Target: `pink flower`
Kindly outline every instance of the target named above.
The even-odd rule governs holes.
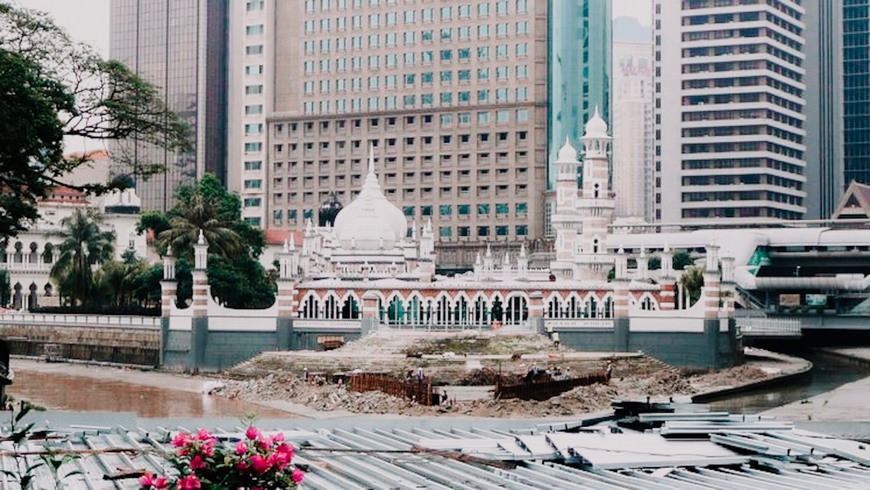
[[[249,469],[251,467],[250,466],[247,461],[241,460],[237,463],[236,464],[236,468],[241,471],[245,471]]]
[[[260,435],[260,431],[254,427],[249,427],[246,432],[246,436],[247,438],[252,440],[257,439]]]
[[[255,455],[250,458],[251,467],[257,474],[262,474],[269,470],[272,463],[269,459],[264,458],[259,455]]]
[[[215,447],[217,440],[213,438],[203,442],[202,447],[201,445],[201,450],[205,455],[210,457],[214,455]]]
[[[177,487],[180,490],[198,489],[201,488],[201,484],[197,477],[193,475],[189,475],[182,478],[178,480]]]
[[[245,441],[239,441],[236,447],[235,451],[237,455],[243,455],[247,453],[248,451],[248,447]]]
[[[197,454],[191,460],[189,464],[190,470],[196,470],[201,469],[205,467],[205,462],[201,456]]]
[[[201,441],[206,441],[210,440],[214,438],[212,434],[206,430],[204,429],[199,429],[199,430],[195,436],[195,439]]]
[[[297,468],[294,468],[292,472],[291,477],[294,482],[300,485],[303,481],[305,474],[304,472]]]
[[[291,459],[293,457],[295,453],[295,449],[292,445],[284,443],[282,444],[281,444],[276,448],[276,452],[287,454]]]
[[[277,433],[271,437],[270,441],[272,444],[284,442],[284,434],[282,433]]]
[[[139,482],[141,487],[149,489],[163,489],[167,488],[168,484],[166,476],[155,477],[155,474],[147,473],[139,478]]]
[[[185,446],[191,439],[190,435],[184,432],[179,432],[172,440],[172,445],[179,448]]]

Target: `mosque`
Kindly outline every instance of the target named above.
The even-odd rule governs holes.
[[[300,245],[292,234],[279,254],[278,298],[269,310],[227,310],[209,295],[205,270],[207,242],[196,244],[193,304],[183,309],[175,305],[174,265],[171,257],[164,258],[163,322],[169,346],[173,335],[187,336],[176,353],[167,353],[166,360],[205,366],[217,351],[241,343],[234,335],[247,331],[269,332],[266,342],[282,349],[316,348],[318,337],[341,335],[348,340],[380,328],[512,330],[519,332],[551,332],[564,344],[581,350],[619,352],[642,350],[679,365],[724,366],[740,362],[741,344],[734,320],[733,285],[733,260],[718,257],[718,246],[708,245],[701,298],[693,304],[677,299],[677,278],[667,246],[661,253],[661,270],[649,271],[649,256],[642,251],[634,258],[613,247],[608,231],[615,207],[615,197],[610,188],[608,127],[597,111],[586,125],[581,141],[584,155],[582,189],[577,188],[578,153],[568,140],[559,152],[555,211],[551,219],[555,234],[555,258],[547,268],[531,268],[524,246],[514,255],[494,256],[490,250],[477,258],[472,271],[451,277],[436,275],[433,228],[431,222],[409,228],[403,212],[385,197],[378,180],[374,155],[370,153],[367,176],[357,198],[338,212],[331,225],[315,226],[309,219]],[[637,267],[628,269],[630,257]],[[229,336],[221,342],[215,336]]]

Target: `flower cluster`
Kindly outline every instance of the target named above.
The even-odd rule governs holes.
[[[238,441],[234,446],[220,441],[208,431],[200,430],[194,434],[180,432],[171,441],[176,450],[169,458],[178,475],[173,478],[147,473],[139,479],[141,490],[176,489],[250,489],[254,490],[277,489],[292,489],[302,482],[305,473],[290,466],[294,453],[294,447],[285,441],[282,433],[268,436],[253,427],[248,427],[243,440]]]

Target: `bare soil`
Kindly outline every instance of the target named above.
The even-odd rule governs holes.
[[[258,402],[277,400],[298,404],[323,412],[344,411],[369,414],[424,415],[448,415],[521,418],[571,416],[609,409],[612,399],[632,399],[680,397],[717,388],[743,384],[776,375],[774,370],[747,365],[715,371],[677,369],[645,355],[576,352],[553,344],[545,335],[503,335],[476,332],[446,333],[380,331],[375,334],[333,351],[283,352],[266,353],[227,371],[224,386],[214,393],[231,398]],[[579,387],[545,401],[495,400],[487,389],[499,379],[517,382],[534,366],[560,377],[603,370],[608,361],[613,363],[614,373],[610,383]],[[378,392],[357,393],[349,391],[340,380],[353,371],[387,372],[401,379],[419,368],[424,370],[427,380],[448,393],[450,400],[441,406],[429,407]],[[456,396],[457,386],[478,386],[477,396]]]

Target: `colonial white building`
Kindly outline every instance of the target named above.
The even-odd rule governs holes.
[[[67,187],[59,186],[52,190],[51,194],[38,203],[39,219],[30,229],[7,241],[0,255],[0,269],[8,270],[13,296],[12,307],[18,309],[25,307],[57,305],[56,292],[49,275],[59,253],[58,246],[62,239],[56,235],[62,230],[62,221],[71,216],[78,210],[96,209],[103,215],[103,228],[114,232],[116,237],[115,258],[120,259],[125,250],[132,249],[138,257],[145,257],[147,252],[145,236],[137,233],[136,229],[139,218],[140,201],[133,188],[97,198],[88,198],[84,193]]]

